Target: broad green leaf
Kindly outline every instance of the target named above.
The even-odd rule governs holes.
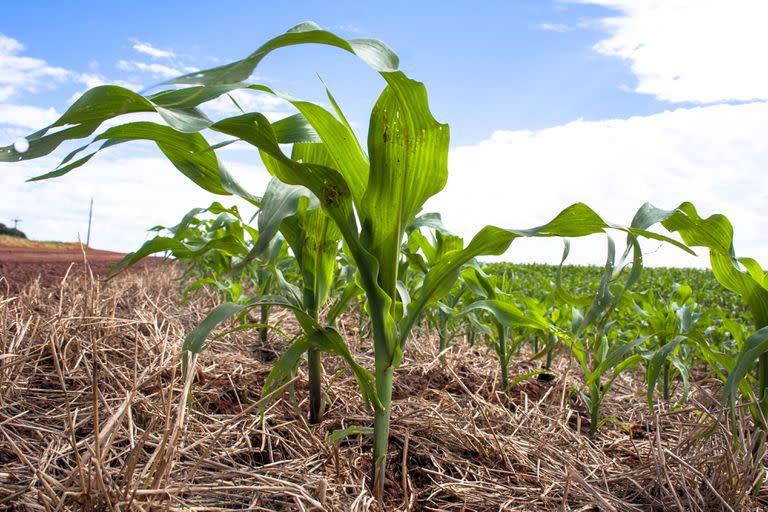
[[[370,174],[360,213],[364,243],[379,263],[379,284],[390,297],[396,297],[397,268],[402,240],[405,230],[428,198],[440,191],[446,183],[449,136],[448,126],[436,122],[429,110],[426,90],[423,84],[409,79],[402,72],[385,75],[388,85],[380,96],[372,112],[368,135]]]
[[[194,256],[203,254],[213,250],[221,251],[231,255],[246,255],[247,251],[240,240],[230,236],[214,239],[203,244],[194,244],[186,243],[175,238],[162,237],[158,236],[145,242],[140,249],[125,256],[110,270],[109,277],[113,276],[122,268],[133,265],[144,258],[153,254],[171,252],[174,257],[181,259],[189,259]]]
[[[749,307],[755,320],[755,327],[760,328],[768,325],[768,290],[763,285],[763,278],[756,279],[759,275],[759,268],[747,260],[748,272],[742,271],[734,255],[733,242],[733,229],[729,220],[724,215],[716,214],[704,219],[699,216],[694,206],[690,203],[683,203],[676,211],[661,223],[670,231],[679,232],[682,239],[689,245],[706,247],[710,249],[710,260],[715,278],[726,288],[739,294]]]
[[[399,63],[397,57],[392,50],[380,41],[368,39],[359,39],[345,40],[329,32],[323,30],[313,22],[305,22],[290,29],[284,34],[270,40],[244,59],[218,67],[188,74],[170,81],[169,83],[184,84],[196,84],[213,85],[240,82],[247,79],[264,57],[276,49],[295,45],[313,43],[334,46],[347,51],[356,55],[374,69],[381,72],[393,71],[397,69]]]
[[[472,303],[465,307],[461,314],[466,314],[475,310],[485,310],[492,314],[496,320],[506,327],[512,326],[519,327],[526,327],[546,331],[550,331],[550,325],[545,318],[539,316],[531,312],[524,312],[511,303],[500,300],[480,300]]]
[[[448,255],[428,273],[419,295],[412,302],[407,316],[402,323],[400,334],[400,343],[404,344],[413,326],[435,291],[444,287],[446,282],[455,279],[455,271],[469,260],[480,255],[499,255],[504,253],[515,239],[522,237],[579,237],[603,232],[607,229],[614,229],[642,237],[650,236],[646,230],[633,228],[626,228],[604,221],[591,209],[580,202],[565,209],[549,223],[534,228],[522,230],[505,229],[493,226],[486,226],[477,233],[466,248],[461,251],[456,251]],[[662,239],[680,245],[676,240],[658,235]],[[652,238],[658,239],[655,233]],[[639,221],[637,225],[645,225]],[[649,209],[649,205],[643,207]],[[668,212],[670,216],[674,213]]]
[[[200,353],[205,347],[205,342],[212,330],[220,324],[246,308],[244,305],[232,303],[223,303],[212,310],[200,324],[186,336],[182,349],[196,354]]]
[[[373,436],[373,428],[355,425],[346,428],[334,430],[328,437],[327,440],[329,444],[334,444],[349,437],[361,435],[368,436]]]
[[[724,402],[731,400],[739,386],[744,380],[749,371],[753,368],[760,356],[768,350],[768,325],[761,328],[748,337],[743,346],[732,368],[729,373],[723,389],[723,396]]]

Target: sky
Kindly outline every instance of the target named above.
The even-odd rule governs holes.
[[[425,211],[440,211],[448,228],[468,239],[485,224],[524,229],[545,223],[570,204],[581,200],[612,222],[627,224],[644,201],[668,210],[690,200],[703,216],[723,212],[734,224],[736,253],[768,264],[768,195],[762,178],[768,165],[768,73],[763,54],[768,45],[768,3],[763,0],[580,0],[323,2],[296,0],[288,10],[283,4],[239,1],[193,2],[134,0],[64,2],[6,2],[0,29],[0,146],[8,145],[54,121],[85,89],[109,83],[147,92],[173,76],[243,58],[267,40],[308,19],[346,38],[381,38],[399,54],[401,70],[426,84],[433,116],[451,127],[448,185],[426,205]],[[84,167],[58,179],[28,184],[25,179],[52,170],[77,141],[44,158],[0,166],[0,223],[20,219],[19,227],[33,239],[84,240],[90,199],[95,199],[91,246],[124,252],[137,249],[148,236],[147,229],[158,224],[173,225],[190,209],[219,201],[248,209],[244,202],[203,192],[177,172],[151,143],[130,143],[102,152]],[[264,60],[251,80],[307,100],[326,103],[321,77],[332,91],[363,142],[370,112],[384,80],[353,56],[329,47],[307,46],[278,50]],[[228,169],[253,193],[260,196],[269,178],[255,151],[239,143],[219,152]],[[501,260],[558,263],[561,240],[517,240]],[[707,266],[706,252],[695,258],[677,249],[647,240],[643,245],[647,265]],[[277,119],[292,112],[287,104],[270,96],[242,93],[236,96],[242,106]],[[573,241],[570,262],[600,264],[605,257],[605,236]],[[214,119],[238,114],[232,102],[223,98],[205,110]]]

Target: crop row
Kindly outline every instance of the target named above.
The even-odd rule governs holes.
[[[552,361],[564,352],[578,361],[584,380],[575,390],[589,412],[591,436],[604,424],[599,408],[619,375],[632,368],[644,369],[651,409],[659,389],[663,400],[671,400],[675,386],[681,386],[680,400],[686,400],[692,366],[703,362],[723,384],[724,406],[742,398],[763,430],[768,412],[768,279],[756,261],[734,254],[732,224],[721,214],[702,219],[690,202],[666,211],[645,203],[626,226],[607,222],[586,204],[574,203],[542,226],[518,230],[486,225],[468,243],[444,226],[439,214],[421,212],[424,202],[442,190],[448,177],[449,128],[432,117],[425,86],[398,70],[398,57],[383,42],[367,39],[345,40],[308,22],[272,39],[242,60],[168,81],[162,91],[145,96],[118,86],[100,86],[87,91],[55,122],[27,137],[25,143],[0,148],[0,161],[13,162],[47,156],[67,141],[89,138],[86,144],[68,153],[57,168],[33,180],[60,177],[88,163],[97,152],[130,141],[151,141],[189,179],[212,194],[239,196],[259,209],[256,218],[246,222],[237,209],[217,203],[190,211],[177,226],[154,228],[158,235],[121,261],[116,270],[151,254],[168,253],[187,263],[183,284],[184,294],[205,286],[217,290],[222,302],[185,339],[183,363],[189,387],[197,355],[212,341],[211,334],[221,323],[234,318],[238,329],[257,329],[260,344],[268,339],[270,308],[291,309],[302,331],[275,364],[264,386],[264,397],[275,397],[291,383],[300,364],[307,362],[310,422],[323,416],[323,353],[344,358],[372,412],[373,490],[378,499],[383,497],[394,372],[403,360],[415,328],[433,328],[444,351],[459,339],[487,345],[499,362],[502,388],[509,389],[521,379],[552,374]],[[309,43],[326,45],[350,52],[380,74],[385,84],[371,112],[366,145],[360,143],[333,95],[327,91],[328,108],[246,81],[264,57],[279,48]],[[534,267],[482,266],[477,257],[503,254],[518,237],[561,237],[565,241],[562,262],[567,263],[570,238],[598,234],[606,235],[605,266],[573,273],[572,267]],[[648,239],[673,245],[686,252],[697,246],[709,252],[715,282],[699,273],[643,272],[641,243]],[[213,121],[203,111],[204,104],[240,89],[272,95],[291,103],[297,113],[273,123],[257,111]],[[226,171],[216,151],[237,141],[254,147],[273,179],[262,194],[249,192]],[[353,303],[358,304],[376,356],[373,370],[358,364],[336,326],[336,319]],[[542,361],[542,369],[522,376],[509,376],[510,358],[525,348]],[[157,121],[122,121],[121,116],[134,113],[154,114]],[[203,133],[225,139],[211,146]],[[259,323],[249,323],[251,309],[259,312]],[[617,249],[616,234],[626,243]]]

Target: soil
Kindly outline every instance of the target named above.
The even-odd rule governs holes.
[[[40,285],[44,287],[58,285],[64,277],[83,274],[88,267],[95,276],[106,276],[111,268],[125,256],[125,254],[77,246],[73,244],[62,244],[61,247],[42,246],[38,247],[0,245],[0,295],[16,295],[26,286],[38,280]],[[133,267],[140,269],[156,263],[160,258],[148,258]]]

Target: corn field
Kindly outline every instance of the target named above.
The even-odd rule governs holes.
[[[130,141],[151,141],[184,177],[223,199],[210,205],[195,205],[175,226],[154,226],[152,238],[113,267],[107,282],[76,275],[51,290],[36,285],[0,299],[3,463],[0,473],[0,503],[22,509],[209,510],[748,510],[766,507],[765,435],[768,425],[768,280],[758,262],[733,250],[733,226],[722,213],[702,218],[692,202],[662,208],[646,203],[624,224],[609,222],[583,202],[551,214],[547,224],[523,229],[488,225],[466,240],[454,234],[437,212],[423,212],[424,203],[443,189],[448,179],[449,127],[432,117],[426,87],[399,69],[399,57],[381,40],[341,38],[306,22],[270,40],[242,60],[169,80],[160,91],[147,95],[107,84],[88,90],[55,122],[26,137],[27,144],[0,148],[2,163],[40,158],[75,140],[87,139],[51,171],[32,180],[56,179],[87,165],[96,153]],[[324,105],[307,102],[249,80],[263,58],[287,46],[317,44],[348,52],[382,77],[384,86],[370,114],[367,141],[359,141],[331,90]],[[206,103],[242,90],[288,100],[296,113],[274,122],[258,111],[212,120],[202,110]],[[516,238],[555,237],[564,240],[560,266],[484,263],[484,259],[513,250]],[[264,190],[247,190],[224,167],[218,151],[232,143],[248,144],[273,178]],[[643,269],[643,246],[649,242],[709,255],[712,270]],[[570,239],[588,236],[605,238],[603,267],[568,266]],[[174,260],[132,272],[131,267],[153,255]],[[246,200],[256,215],[225,203],[228,196]],[[122,116],[139,112],[156,120],[126,121]]]

